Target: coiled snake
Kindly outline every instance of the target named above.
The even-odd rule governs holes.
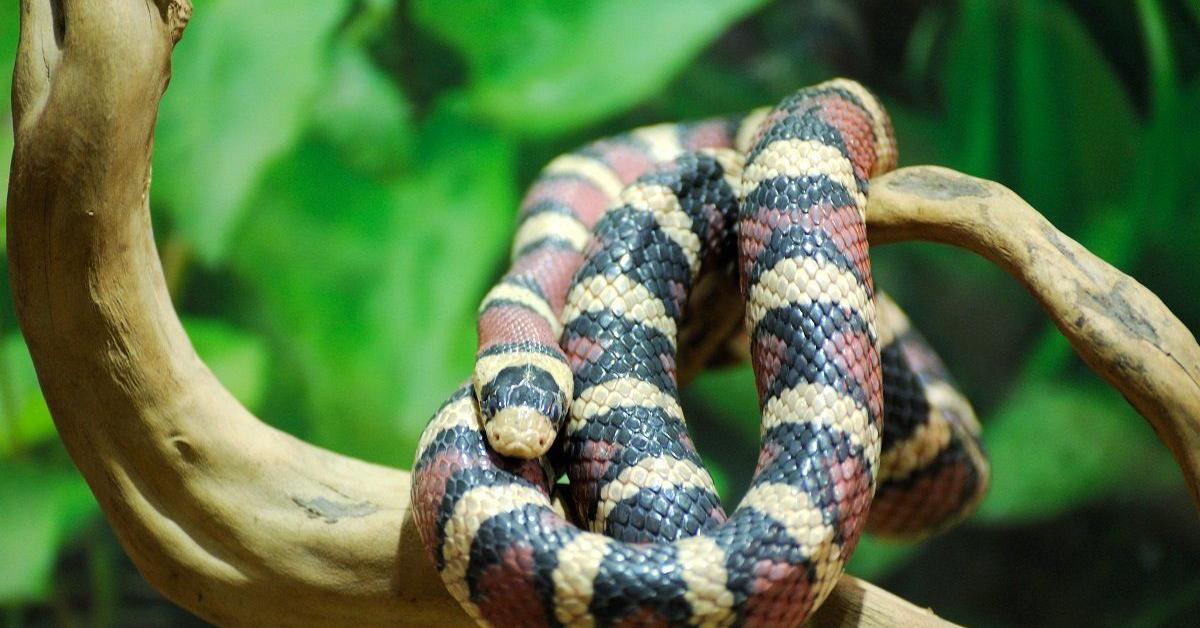
[[[876,99],[859,84],[839,79],[799,91],[776,107],[735,118],[649,127],[598,142],[552,161],[524,199],[511,269],[480,305],[480,348],[473,384],[463,386],[438,410],[421,437],[414,466],[413,505],[421,537],[451,593],[476,620],[499,625],[798,625],[831,591],[864,528],[897,536],[921,536],[969,514],[986,487],[988,471],[972,409],[950,384],[940,362],[892,302],[875,292],[868,259],[864,210],[869,178],[896,165],[890,120]],[[762,413],[762,447],[751,486],[739,507],[727,517],[683,423],[675,379],[676,332],[689,289],[701,269],[729,263],[736,253]],[[568,513],[556,510],[550,493],[560,468],[569,476]]]

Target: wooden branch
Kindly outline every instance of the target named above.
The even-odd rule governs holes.
[[[195,354],[171,304],[152,236],[148,207],[151,144],[158,104],[170,76],[170,54],[192,12],[189,0],[21,0],[21,38],[13,85],[15,143],[8,204],[9,263],[17,314],[59,433],[128,554],[148,580],[167,597],[211,622],[224,625],[462,625],[469,621],[448,594],[420,546],[408,508],[409,474],[347,458],[302,442],[259,422],[224,389]],[[949,625],[925,611],[868,584],[846,576],[818,615],[821,626],[891,626],[897,618],[928,626]]]
[[[1200,349],[1194,336],[1153,293],[1061,232],[1014,192],[997,183],[936,166],[915,166],[894,171],[873,180],[867,210],[869,238],[872,246],[911,240],[933,241],[968,249],[997,264],[1023,285],[1036,298],[1086,364],[1121,393],[1150,424],[1175,457],[1191,493],[1195,507],[1200,511]],[[707,320],[690,320],[693,329],[683,328],[681,334],[704,339],[696,354],[726,356],[726,362],[745,362],[750,359],[749,342],[743,326],[711,325]]]
[[[1200,349],[1193,335],[1152,292],[1063,234],[1014,192],[999,184],[938,167],[922,166],[897,170],[873,181],[868,206],[868,230],[872,246],[906,240],[930,240],[966,248],[997,264],[1026,287],[1040,303],[1083,360],[1115,388],[1146,418],[1173,454],[1191,491],[1194,505],[1200,510]]]
[[[936,616],[931,610],[918,607],[870,583],[845,574],[838,582],[831,594],[807,624],[813,628],[843,628],[873,626],[903,626],[907,628],[946,628],[957,625]]]

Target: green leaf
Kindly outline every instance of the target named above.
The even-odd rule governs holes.
[[[777,95],[765,88],[760,81],[742,68],[726,66],[702,56],[687,66],[671,83],[671,87],[650,99],[633,114],[638,120],[675,121],[709,118],[716,112],[748,111],[776,99]],[[629,128],[639,122],[625,125],[623,120],[617,120],[616,124]]]
[[[876,538],[869,535],[862,536],[847,567],[847,572],[868,580],[877,580],[885,578],[905,564],[916,552],[920,546],[913,543],[903,543]]]
[[[728,471],[724,467],[721,462],[710,457],[705,463],[705,467],[713,481],[714,486],[717,491],[717,495],[727,502],[731,489]]]
[[[14,0],[0,0],[0,191],[4,191],[0,202],[0,225],[5,221],[7,206],[7,192],[11,159],[14,143],[10,106],[11,83],[19,34],[18,3]],[[6,250],[6,230],[0,234],[0,254]]]
[[[408,465],[420,431],[439,403],[470,374],[475,343],[474,311],[491,281],[497,276],[509,242],[516,208],[512,146],[501,138],[448,110],[433,112],[418,138],[421,167],[397,181],[378,180],[349,167],[328,144],[310,136],[271,169],[255,199],[256,218],[240,228],[231,259],[238,274],[255,289],[263,305],[264,324],[274,327],[271,336],[286,339],[283,360],[300,379],[310,398],[312,418],[308,437],[321,445],[379,462]]]
[[[1153,251],[1155,257],[1176,258],[1165,264],[1185,268],[1194,263],[1195,243],[1200,242],[1200,219],[1190,204],[1200,175],[1196,161],[1178,158],[1200,140],[1200,134],[1190,120],[1200,108],[1200,84],[1190,91],[1176,92],[1172,84],[1163,90],[1148,123],[1137,135],[1137,148],[1127,189],[1117,201],[1096,204],[1091,221],[1076,235],[1077,240],[1100,258],[1118,268],[1128,269],[1136,263],[1144,250]],[[1032,381],[1039,377],[1047,377],[1078,359],[1055,325],[1046,324],[1045,329],[1029,354],[1020,381]]]
[[[1080,505],[1115,493],[1138,494],[1147,499],[1156,492],[1179,487],[1182,479],[1170,456],[1149,427],[1114,391],[1103,387],[1070,387],[1036,383],[1019,390],[986,425],[985,440],[992,467],[992,486],[977,516],[980,520],[1020,521],[1051,517]]]
[[[899,102],[884,102],[892,122],[897,141],[900,148],[900,165],[938,163],[944,159],[945,147],[949,144],[948,139],[953,133],[944,122],[915,107]]]
[[[742,439],[741,445],[749,451],[757,449],[760,435],[758,411],[759,407],[753,370],[747,364],[730,368],[706,370],[697,376],[688,389],[688,395],[710,410],[713,414],[723,417]]]
[[[267,380],[268,351],[264,342],[252,334],[237,329],[222,321],[207,319],[184,319],[184,326],[193,345],[199,355],[222,383],[242,404],[252,411],[257,409],[263,397]]]
[[[0,96],[0,112],[9,112],[10,104],[11,84],[16,53],[19,37],[19,4],[17,0],[0,0]],[[7,159],[2,168],[7,169]]]
[[[1082,209],[1125,195],[1128,178],[1100,174],[1128,171],[1137,147],[1138,127],[1136,113],[1124,86],[1078,17],[1062,3],[1027,0],[1007,4],[967,0],[950,32],[943,84],[950,147],[948,165],[979,176],[998,179],[1019,192],[1058,225],[1078,225],[1093,214]]]
[[[269,168],[252,199],[256,220],[245,221],[234,234],[229,263],[238,277],[252,289],[261,306],[257,323],[271,339],[281,378],[296,380],[306,395],[291,394],[293,403],[281,410],[289,416],[304,410],[314,415],[317,422],[305,436],[321,444],[356,451],[354,429],[364,432],[363,442],[392,438],[384,417],[388,390],[379,356],[387,340],[373,335],[366,309],[383,279],[382,272],[393,198],[387,186],[347,166],[329,144],[307,137]]]
[[[0,510],[0,556],[5,557],[0,563],[0,605],[42,601],[48,597],[55,561],[61,546],[93,517],[97,510],[96,504],[86,484],[74,469],[0,462],[0,504],[7,506]]]
[[[159,116],[154,159],[154,200],[156,208],[164,210],[202,261],[213,264],[224,256],[229,233],[246,207],[247,196],[269,162],[294,142],[325,74],[327,59],[323,53],[329,34],[344,11],[344,3],[324,0],[268,0],[251,4],[236,0],[210,0],[199,2],[187,33],[173,54],[173,81],[164,98]]]
[[[996,5],[986,0],[965,0],[961,3],[959,18],[948,38],[946,60],[942,85],[945,92],[946,126],[959,132],[950,145],[959,147],[957,163],[947,164],[977,176],[995,178],[998,168],[996,160],[999,123],[1000,81],[1001,37]]]
[[[1147,64],[1151,80],[1152,101],[1156,107],[1162,108],[1178,98],[1179,85],[1171,48],[1168,23],[1159,2],[1152,0],[1137,0],[1136,5],[1141,27],[1141,34],[1146,46]]]
[[[1138,147],[1138,119],[1125,86],[1079,18],[1061,3],[1023,0],[1013,17],[1013,53],[1015,60],[1011,77],[1015,118],[1011,126],[1013,150],[1009,171],[1014,175],[1009,179],[1022,195],[1059,225],[1079,224],[1099,213],[1083,210],[1099,203],[1110,203],[1127,193],[1128,179],[1100,174],[1127,171]]]
[[[426,122],[419,145],[426,167],[401,183],[397,188],[394,233],[386,275],[388,279],[375,306],[378,323],[397,351],[392,385],[401,385],[407,394],[398,400],[393,417],[398,417],[401,430],[400,450],[407,465],[426,420],[450,391],[470,375],[474,361],[476,311],[482,297],[500,272],[509,250],[517,205],[513,146],[493,132],[469,122],[450,107],[435,112]]]
[[[936,5],[923,7],[909,33],[904,57],[903,74],[907,83],[917,86],[925,85],[930,77],[932,68],[936,60],[939,35],[944,29],[947,17],[944,8]]]
[[[0,186],[5,192],[0,202],[0,224],[6,224],[7,208],[7,193],[14,141],[11,116],[7,113],[0,114]],[[7,228],[0,231],[0,253],[6,252],[7,234]]]
[[[55,428],[45,401],[42,395],[32,360],[23,338],[15,333],[5,337],[0,345],[0,418],[0,460],[53,439],[56,435]]]
[[[339,152],[339,158],[369,174],[385,175],[398,173],[409,161],[414,139],[411,124],[411,109],[401,93],[388,77],[376,67],[362,48],[343,44],[333,49],[331,75],[327,85],[322,89],[314,108],[314,130]]]
[[[1195,160],[1182,156],[1190,153],[1198,136],[1194,122],[1200,89],[1187,90],[1182,87],[1169,36],[1170,25],[1159,4],[1150,0],[1138,0],[1137,7],[1145,49],[1147,72],[1150,77],[1150,116],[1139,143],[1139,151],[1133,167],[1131,197],[1126,211],[1141,217],[1136,234],[1146,230],[1154,235],[1150,238],[1132,238],[1139,243],[1156,240],[1170,247],[1180,245],[1181,226],[1195,217],[1187,205],[1200,171]]]
[[[467,99],[472,109],[506,128],[529,134],[550,134],[577,128],[629,107],[660,89],[728,26],[762,5],[764,0],[724,0],[701,3],[676,0],[649,2],[557,2],[546,0],[506,4],[501,11],[493,2],[474,0],[447,5],[433,0],[417,0],[413,6],[415,20],[457,48],[471,68]]]

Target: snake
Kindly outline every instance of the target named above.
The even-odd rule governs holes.
[[[419,439],[413,468],[412,511],[420,536],[447,589],[473,619],[484,625],[592,626],[596,625],[793,626],[804,622],[830,593],[864,530],[897,538],[921,538],[968,517],[985,493],[989,472],[976,416],[932,349],[895,303],[873,286],[864,214],[870,179],[896,166],[896,147],[889,117],[875,96],[854,80],[836,79],[797,91],[777,105],[736,116],[651,126],[597,141],[550,161],[522,201],[510,269],[482,300],[475,372],[434,414]],[[762,419],[760,453],[750,487],[735,511],[727,514],[686,428],[676,377],[675,348],[689,289],[701,271],[725,266],[737,268]]]

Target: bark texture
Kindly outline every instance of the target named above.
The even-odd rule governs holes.
[[[933,165],[900,169],[873,181],[868,206],[868,231],[872,245],[908,240],[929,240],[969,249],[994,263],[1020,282],[1038,301],[1086,364],[1126,397],[1130,404],[1148,421],[1173,454],[1182,471],[1196,507],[1200,510],[1200,349],[1192,332],[1146,287],[1105,262],[1057,229],[1013,191],[999,184]]]

